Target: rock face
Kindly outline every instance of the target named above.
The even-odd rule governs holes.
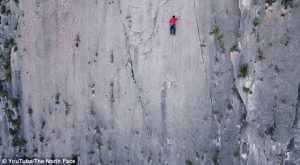
[[[11,68],[11,81],[2,81],[2,89],[6,95],[1,95],[1,121],[2,157],[62,157],[75,158],[82,164],[171,164],[204,164],[219,164],[230,165],[235,164],[268,165],[281,164],[292,165],[300,164],[300,126],[299,120],[300,86],[300,61],[298,47],[300,43],[300,0],[269,0],[265,1],[249,0],[84,0],[50,0],[6,1],[2,0],[1,4],[12,10],[11,25],[7,27],[1,23],[2,51],[3,73],[7,72],[5,61],[10,58]],[[177,35],[172,37],[169,33],[169,18],[174,14],[180,17],[177,25]],[[16,40],[5,47],[5,41],[13,36]],[[7,80],[2,73],[2,80]]]

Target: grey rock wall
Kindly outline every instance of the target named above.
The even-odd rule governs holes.
[[[15,38],[17,50],[9,52],[11,64],[12,76],[11,82],[1,82],[9,87],[4,88],[10,96],[2,96],[1,103],[3,107],[1,125],[2,157],[66,157],[79,159],[80,164],[188,164],[222,164],[227,165],[236,164],[265,165],[284,164],[289,165],[300,164],[300,126],[299,120],[300,84],[300,64],[298,47],[300,43],[300,0],[275,0],[271,1],[243,0],[74,0],[29,0],[17,3],[10,1],[6,5],[17,13],[11,20],[18,20],[17,30],[4,32]],[[170,36],[168,20],[174,14],[180,16],[177,26],[177,36]],[[9,134],[9,128],[16,126],[9,117],[11,113],[6,109],[12,109],[20,124],[18,134]],[[19,138],[20,145],[12,145],[15,137]],[[16,99],[21,100],[16,105]]]

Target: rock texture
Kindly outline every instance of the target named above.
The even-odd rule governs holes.
[[[249,0],[84,0],[49,0],[3,1],[1,3],[14,12],[8,20],[13,20],[9,28],[1,23],[2,52],[7,52],[2,57],[3,64],[2,73],[8,72],[4,61],[11,60],[11,81],[3,74],[1,83],[3,87],[1,121],[2,157],[65,157],[77,159],[82,164],[156,164],[216,164],[230,165],[234,164],[265,165],[283,164],[290,165],[300,164],[300,132],[299,113],[300,93],[300,63],[298,47],[300,43],[300,0],[269,0],[265,1]],[[177,26],[177,36],[170,36],[168,20],[174,14],[180,16]],[[5,46],[5,41],[12,37],[16,40]]]

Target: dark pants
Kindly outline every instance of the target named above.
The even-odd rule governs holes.
[[[171,36],[173,34],[174,36],[176,32],[176,28],[175,24],[171,24],[170,27],[170,32]]]

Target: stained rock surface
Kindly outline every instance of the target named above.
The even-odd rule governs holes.
[[[82,164],[118,164],[127,165],[155,164],[247,165],[273,165],[278,164],[295,165],[300,164],[300,111],[300,50],[300,0],[106,0],[2,0],[0,8],[1,18],[1,86],[0,95],[1,157],[63,157],[76,159]],[[177,25],[176,37],[169,34],[169,18],[173,15],[180,16]],[[2,5],[7,9],[3,13]]]

